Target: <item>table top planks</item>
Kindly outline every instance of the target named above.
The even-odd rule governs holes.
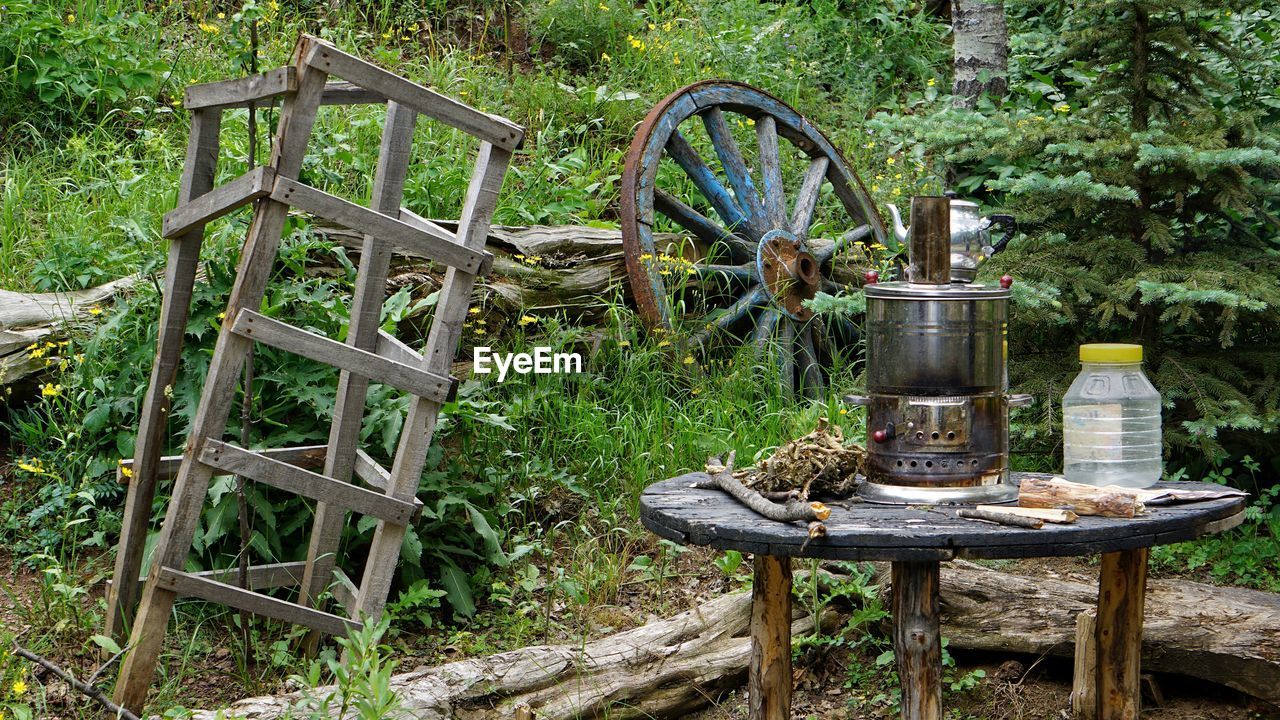
[[[640,498],[642,523],[653,533],[679,543],[775,555],[843,560],[917,561],[961,558],[1001,558],[1071,556],[1128,550],[1183,541],[1234,527],[1242,521],[1247,498],[1238,497],[1148,508],[1148,513],[1132,519],[1081,517],[1076,524],[1047,524],[1038,530],[988,524],[956,517],[957,506],[902,506],[862,503],[833,506],[826,537],[809,539],[805,523],[778,523],[765,520],[718,489],[697,489],[691,485],[707,478],[705,473],[695,472],[650,485]],[[1188,490],[1221,488],[1207,483],[1183,482],[1158,484]],[[1012,480],[1018,482],[1022,474],[1014,473]]]

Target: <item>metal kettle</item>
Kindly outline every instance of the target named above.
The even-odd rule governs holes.
[[[947,192],[946,196],[950,199],[950,260],[952,281],[966,283],[973,281],[980,266],[993,255],[1003,249],[1016,231],[1016,222],[1012,215],[996,214],[985,217],[980,216],[978,203],[957,199],[954,192]],[[908,236],[908,229],[904,224],[897,208],[891,203],[888,208],[893,221],[894,233],[899,242],[906,243]],[[1003,228],[1003,235],[993,242],[991,230],[994,226]]]

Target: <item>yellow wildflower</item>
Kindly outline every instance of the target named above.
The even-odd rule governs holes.
[[[18,464],[19,469],[31,473],[39,473],[43,472],[43,467],[38,459],[34,459],[30,462],[24,461],[20,461]]]
[[[673,53],[673,64],[676,65],[680,65],[681,63],[680,57],[679,57],[678,53]]]
[[[667,347],[671,345],[671,341],[664,339],[657,344],[658,347]]]
[[[846,408],[841,408],[839,412],[839,414],[843,415],[847,415],[848,411]]]
[[[874,142],[867,142],[864,146],[865,149],[870,149],[874,148]]]
[[[598,9],[602,11],[609,11],[609,6],[603,3],[598,4]]]
[[[1068,114],[1071,110],[1071,106],[1066,103],[1061,103],[1054,106],[1054,112],[1057,113]]]
[[[877,184],[872,184],[871,189],[872,192],[879,192],[879,185]]]
[[[603,62],[607,62],[611,61],[611,56],[607,53],[602,53],[601,55],[601,59]]]
[[[663,30],[667,32],[671,31],[673,27],[673,23],[669,21],[668,22],[664,22],[663,26]]]
[[[224,12],[218,12],[216,16],[218,20],[222,20],[226,17]]]
[[[895,187],[892,191],[892,196],[896,197],[901,196],[902,192],[901,188],[899,188]]]
[[[99,306],[94,306],[88,309],[89,315],[98,316],[103,314],[104,310]]]
[[[528,315],[524,315],[518,321],[519,325],[524,326],[537,322],[537,320],[535,317]]]
[[[66,17],[66,21],[69,23],[76,23],[76,15],[73,13],[69,13]]]
[[[477,307],[473,307],[468,310],[469,314],[474,315],[481,313],[481,309]]]
[[[631,345],[630,341],[626,340],[625,340],[618,342],[618,347],[621,348],[626,348],[630,346]]]
[[[481,335],[485,335],[487,331],[483,328],[482,327],[478,327],[474,329],[475,334],[479,336]]]
[[[207,34],[214,35],[221,33],[221,28],[214,24],[202,22],[198,26],[200,30]]]
[[[132,468],[127,466],[121,465],[120,468],[120,473],[122,477],[127,479],[132,478],[134,474]]]
[[[19,680],[14,682],[12,688],[14,695],[19,696],[23,695],[28,689],[26,684],[23,680]]]
[[[56,397],[62,394],[63,386],[60,384],[46,383],[41,386],[41,395],[44,397]]]
[[[226,315],[226,313],[225,312],[221,312],[216,316],[217,320],[221,321],[225,319]]]
[[[893,166],[896,162],[896,158],[892,157],[888,157],[886,160],[886,165]]]
[[[934,87],[936,84],[936,79],[934,78],[930,78],[927,82],[927,86],[930,87]]]
[[[656,26],[653,22],[648,24],[648,29],[651,31],[656,30]]]
[[[389,40],[391,39],[393,34],[390,31],[382,33],[382,38],[385,40]]]
[[[34,344],[28,348],[30,357],[39,359],[48,353],[48,346],[44,346],[42,347]]]
[[[691,389],[690,393],[692,394],[690,395],[696,395],[700,394],[701,390],[701,388],[697,387]]]
[[[683,364],[690,365],[696,361],[692,355],[687,355],[683,360]]]

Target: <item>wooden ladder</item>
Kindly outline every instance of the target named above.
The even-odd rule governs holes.
[[[523,130],[349,55],[312,36],[300,39],[291,65],[248,78],[189,87],[185,103],[196,110],[178,207],[164,217],[164,235],[172,239],[157,356],[144,407],[108,615],[109,631],[118,635],[137,593],[142,545],[157,478],[172,474],[175,482],[115,689],[115,703],[141,714],[153,677],[176,597],[192,596],[332,634],[343,634],[382,614],[407,526],[420,507],[415,495],[441,404],[453,398],[457,383],[449,374],[475,279],[489,271],[493,257],[484,250],[489,224],[512,152],[523,140]],[[245,589],[228,583],[237,570],[196,573],[183,571],[212,476],[233,473],[317,502],[306,562],[258,565],[249,570]],[[341,370],[328,445],[253,452],[222,439],[242,368],[256,341]],[[259,314],[288,212],[292,207],[364,233],[345,344]],[[251,202],[255,209],[197,411],[181,458],[160,458],[166,387],[174,379],[204,225]],[[388,108],[370,208],[353,204],[297,181],[319,106],[325,103],[387,102]],[[456,233],[400,207],[416,119],[420,113],[479,138],[480,147]],[[448,265],[424,352],[420,354],[378,328],[385,282],[395,246]],[[277,96],[284,96],[270,162],[216,189],[211,187],[222,110]],[[385,470],[357,446],[369,381],[382,382],[413,395],[391,470]],[[378,519],[362,580],[358,586],[337,567],[336,554],[347,511]],[[255,589],[298,586],[296,603],[258,593]],[[326,590],[344,607],[341,615],[314,606]],[[303,467],[323,456],[322,472]],[[331,74],[347,83],[328,83]]]

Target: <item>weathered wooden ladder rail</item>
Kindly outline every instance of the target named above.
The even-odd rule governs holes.
[[[156,358],[142,411],[134,459],[122,463],[121,475],[131,477],[108,610],[107,634],[120,638],[132,616],[128,648],[115,689],[116,704],[141,713],[153,678],[174,600],[189,595],[332,634],[343,633],[382,613],[407,525],[422,507],[415,494],[441,405],[454,397],[457,382],[449,374],[475,280],[489,271],[494,257],[484,249],[491,218],[512,153],[523,140],[523,129],[376,67],[314,37],[301,37],[291,65],[247,78],[192,86],[185,91],[192,127],[177,208],[165,215],[162,234],[171,239]],[[236,582],[238,570],[183,572],[211,479],[215,474],[235,474],[317,501],[306,561],[253,566]],[[346,341],[341,343],[258,313],[291,206],[364,234]],[[338,368],[340,375],[328,444],[254,451],[222,440],[241,371],[258,342]],[[168,406],[166,389],[174,384],[204,230],[207,223],[252,203],[253,215],[198,408],[182,456],[160,457]],[[366,208],[300,183],[298,178],[319,107],[324,104],[386,103],[387,111],[370,207]],[[456,232],[401,208],[415,124],[420,114],[479,138],[481,144]],[[423,355],[378,329],[391,252],[398,247],[448,265]],[[213,182],[222,112],[283,96],[271,161],[215,189]],[[368,385],[375,380],[413,395],[392,468],[386,470],[357,446]],[[336,566],[340,536],[348,511],[379,520],[359,585]],[[173,478],[173,491],[149,572],[141,574],[142,552],[157,481]],[[298,587],[296,603],[255,591],[278,587]],[[328,612],[319,606],[326,592],[339,602],[343,613]]]

